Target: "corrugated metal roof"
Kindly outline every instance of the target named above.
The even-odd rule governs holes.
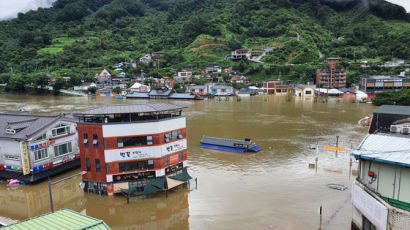
[[[26,139],[30,138],[33,135],[44,129],[48,126],[62,118],[62,116],[41,116],[24,114],[20,114],[0,113],[0,138]],[[18,131],[14,134],[10,134],[5,131],[9,127]]]
[[[373,113],[390,114],[407,115],[409,115],[410,117],[410,106],[406,106],[390,105],[382,105],[378,110]]]
[[[220,85],[216,85],[212,87],[215,89],[233,89],[233,87],[232,86]]]
[[[170,90],[165,91],[151,90],[149,93],[150,96],[167,96],[171,94],[173,92]]]
[[[355,157],[382,162],[410,167],[410,137],[388,134],[368,134],[358,148],[351,153]]]
[[[111,228],[103,221],[89,216],[83,215],[77,212],[67,209],[63,209],[58,211],[29,219],[12,225],[7,226],[1,229],[8,230],[47,230],[51,229],[56,230],[80,230],[84,229],[93,230],[106,230]]]
[[[184,107],[176,105],[163,103],[151,103],[147,104],[141,104],[119,105],[112,105],[100,107],[82,112],[78,114],[83,115],[92,115],[113,114],[117,114],[138,113],[142,113],[157,112],[174,110],[183,109]]]
[[[170,95],[169,98],[172,99],[195,99],[196,96],[188,93],[174,93]]]
[[[149,98],[148,92],[135,92],[131,94],[127,94],[126,97],[129,98]]]

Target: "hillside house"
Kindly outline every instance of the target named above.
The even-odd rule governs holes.
[[[152,55],[150,54],[145,54],[144,56],[139,59],[139,61],[145,64],[148,64],[153,61],[152,59]]]
[[[232,77],[230,81],[233,84],[240,84],[249,85],[250,83],[250,81],[248,77],[239,75],[236,75]]]
[[[192,76],[192,72],[188,71],[184,71],[186,72],[178,72],[177,76],[174,77],[174,80],[179,83],[183,83],[191,81]]]

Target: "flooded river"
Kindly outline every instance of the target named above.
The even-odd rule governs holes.
[[[333,190],[326,187],[327,183],[337,183],[350,187],[354,178],[351,174],[349,164],[351,148],[357,146],[366,134],[367,129],[356,125],[359,119],[372,113],[376,108],[368,104],[358,104],[331,98],[328,103],[313,103],[312,99],[293,98],[290,103],[283,97],[265,96],[261,95],[237,100],[231,97],[229,101],[206,100],[202,101],[160,101],[186,106],[185,113],[187,121],[189,171],[191,175],[198,178],[198,188],[193,190],[183,189],[172,191],[167,198],[162,193],[148,199],[133,198],[128,205],[125,198],[118,196],[110,197],[84,193],[78,186],[81,181],[80,176],[53,186],[54,209],[67,208],[104,220],[112,229],[319,229],[318,206],[323,205],[322,229],[350,229],[352,210],[350,199],[350,190],[343,191]],[[107,104],[134,103],[146,103],[148,100],[127,100],[109,98],[17,96],[0,95],[0,111],[4,112],[22,109],[37,114],[51,114],[75,112]],[[50,208],[47,181],[31,186],[21,186],[13,189],[0,184],[0,216],[21,220],[49,212]],[[250,138],[263,148],[262,152],[245,154],[226,152],[199,148],[199,142],[203,135],[239,139]],[[346,148],[345,152],[338,152],[323,150],[324,145],[335,146],[337,136],[339,136],[339,146]],[[320,148],[318,152],[309,149],[309,145],[318,143]],[[315,163],[318,156],[318,169],[309,168],[309,163]],[[53,181],[78,172],[78,170],[52,179]],[[353,169],[358,165],[353,162]]]

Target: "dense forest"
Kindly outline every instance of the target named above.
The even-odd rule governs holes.
[[[40,9],[19,15],[16,19],[0,22],[0,73],[16,73],[34,75],[31,81],[35,81],[35,73],[52,73],[57,75],[90,76],[103,68],[109,69],[114,63],[135,61],[146,53],[161,52],[165,55],[160,60],[160,69],[139,65],[138,69],[133,71],[138,74],[141,68],[155,76],[169,74],[171,70],[191,66],[199,68],[209,64],[228,65],[255,75],[259,71],[265,71],[264,76],[295,72],[295,77],[312,76],[314,69],[305,66],[299,71],[283,65],[288,64],[317,65],[323,58],[333,56],[340,57],[346,63],[365,59],[377,61],[384,61],[396,58],[410,60],[410,16],[402,7],[380,0],[312,0],[308,1],[302,0],[57,0],[52,8]],[[250,65],[247,63],[233,63],[224,59],[232,50],[240,48],[268,48],[273,46],[273,52],[262,59],[264,65]],[[11,76],[0,76],[0,82],[8,80]]]

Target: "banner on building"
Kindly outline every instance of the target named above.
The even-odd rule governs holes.
[[[20,142],[21,154],[22,163],[23,169],[23,175],[25,175],[30,174],[31,167],[30,169],[29,154],[28,146],[27,142]]]

